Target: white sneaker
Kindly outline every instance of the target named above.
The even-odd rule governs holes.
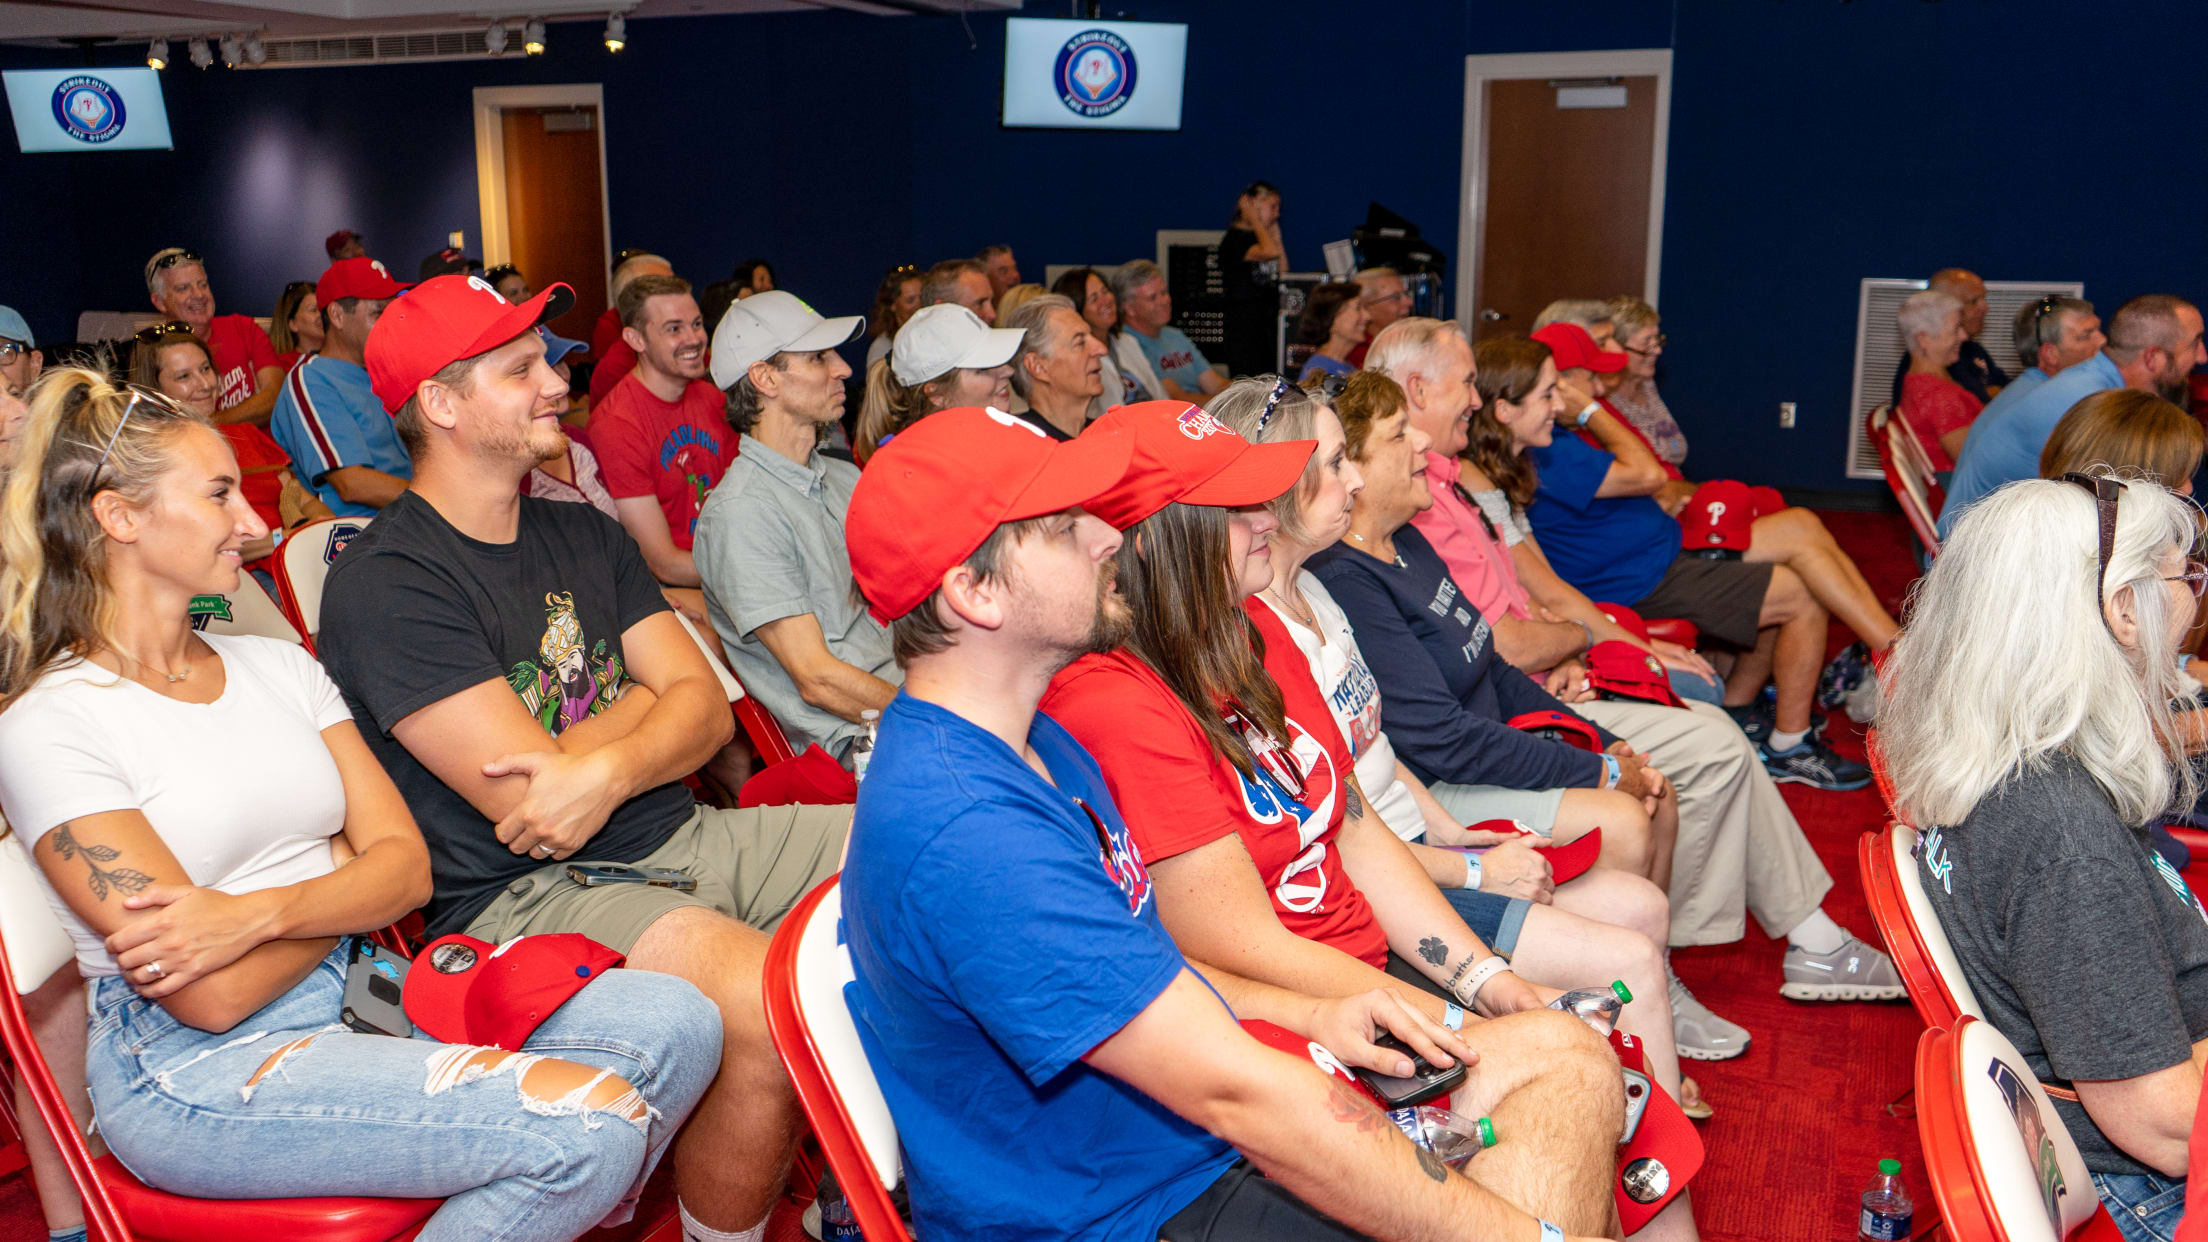
[[[1719,1061],[1738,1057],[1747,1050],[1751,1037],[1745,1029],[1716,1015],[1690,993],[1683,983],[1667,969],[1677,1051],[1681,1057],[1703,1061]]]
[[[1789,946],[1784,957],[1781,995],[1794,1000],[1825,1001],[1898,1000],[1908,995],[1894,965],[1885,954],[1851,935],[1838,949],[1828,954],[1812,954],[1800,946]]]
[[[806,1235],[817,1242],[823,1238],[822,1209],[817,1198],[806,1206],[801,1216],[801,1227]]]

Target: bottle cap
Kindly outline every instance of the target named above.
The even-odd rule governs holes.
[[[1878,1168],[1880,1173],[1885,1176],[1898,1176],[1902,1169],[1901,1163],[1896,1159],[1888,1158],[1879,1160]]]
[[[1623,981],[1614,980],[1610,988],[1618,997],[1622,1003],[1629,1003],[1634,999],[1631,992]]]
[[[1490,1119],[1484,1116],[1476,1120],[1476,1129],[1483,1148],[1493,1146],[1496,1141],[1495,1129]]]
[[[874,709],[866,709],[861,712],[860,719],[863,722],[870,723],[878,720],[880,714],[878,710]]]

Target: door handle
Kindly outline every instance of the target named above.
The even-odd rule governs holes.
[[[1479,312],[1479,317],[1482,322],[1489,323],[1496,323],[1508,318],[1507,313],[1491,308],[1485,308]]]

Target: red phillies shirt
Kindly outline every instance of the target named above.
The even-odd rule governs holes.
[[[1151,865],[1236,832],[1251,856],[1282,924],[1300,936],[1329,945],[1377,968],[1385,968],[1387,943],[1364,896],[1345,875],[1334,843],[1344,816],[1341,773],[1352,771],[1352,760],[1295,644],[1282,631],[1274,646],[1288,715],[1289,749],[1307,786],[1301,803],[1264,771],[1253,781],[1213,752],[1201,729],[1169,687],[1147,664],[1125,650],[1083,657],[1055,677],[1041,705],[1095,757],[1147,863]]]
[[[240,489],[258,517],[273,531],[283,531],[284,525],[281,513],[282,472],[293,464],[288,455],[266,430],[248,423],[220,425],[216,428],[228,441],[241,470]],[[266,568],[272,556],[249,563],[248,568]]]
[[[260,369],[278,367],[278,358],[267,335],[250,316],[239,315],[216,316],[210,323],[205,339],[212,353],[220,387],[218,409],[228,409],[255,395],[259,388],[257,376]]]
[[[590,448],[598,458],[601,478],[613,499],[652,496],[660,502],[675,548],[690,550],[696,519],[706,496],[738,454],[737,433],[727,420],[725,397],[704,380],[690,382],[679,403],[661,401],[633,372],[594,407],[590,421]]]

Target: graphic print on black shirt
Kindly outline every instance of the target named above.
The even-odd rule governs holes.
[[[608,641],[600,636],[585,656],[586,637],[576,617],[572,592],[550,592],[545,595],[546,626],[537,648],[538,659],[515,662],[505,677],[528,710],[551,735],[557,737],[570,726],[606,710],[618,698],[628,683],[619,651],[608,652]]]

